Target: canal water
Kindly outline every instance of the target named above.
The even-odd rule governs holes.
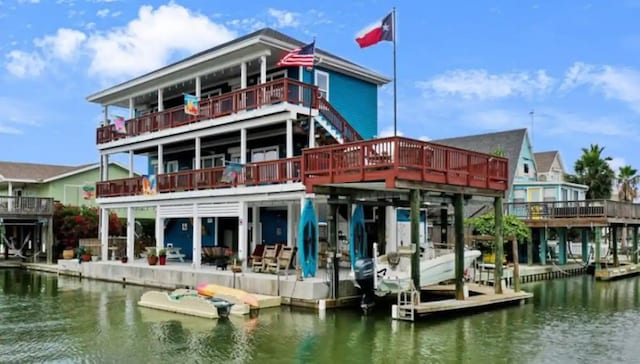
[[[135,305],[145,288],[18,270],[0,270],[0,363],[36,362],[79,363],[581,363],[589,362],[637,363],[640,357],[640,324],[640,277],[612,282],[595,282],[589,275],[523,285],[536,296],[529,304],[458,317],[409,323],[392,321],[387,310],[364,318],[358,310],[329,311],[322,318],[316,312],[286,308],[262,310],[256,318],[235,318],[213,321],[140,308]]]

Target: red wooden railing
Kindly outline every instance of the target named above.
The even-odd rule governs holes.
[[[351,142],[356,141],[363,140],[362,136],[357,132],[327,100],[322,97],[319,97],[318,104],[318,108],[320,113],[343,137],[344,142]]]
[[[316,86],[289,79],[281,79],[266,83],[253,86],[211,98],[200,100],[200,111],[198,116],[186,114],[182,105],[159,112],[149,114],[125,121],[126,133],[117,133],[114,125],[107,125],[98,128],[96,138],[98,144],[105,143],[120,139],[180,126],[236,113],[240,111],[254,109],[264,106],[285,102],[314,108],[318,108],[318,92]]]
[[[257,185],[276,184],[290,182],[298,182],[302,181],[301,157],[247,164],[231,183],[222,182],[222,178],[225,167],[218,167],[205,169],[184,171],[157,175],[157,193],[163,193],[221,188],[226,188],[239,185],[253,186]],[[142,177],[97,182],[97,197],[131,196],[142,194]]]
[[[407,138],[391,137],[386,138],[320,147],[303,150],[303,182],[309,191],[314,185],[319,184],[351,182],[385,181],[389,187],[395,186],[395,180],[409,180],[480,188],[503,191],[508,188],[508,163],[507,159],[490,155]]]

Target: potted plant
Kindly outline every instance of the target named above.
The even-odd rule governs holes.
[[[68,259],[73,259],[75,255],[75,251],[73,247],[73,241],[70,239],[64,243],[63,258],[63,259],[70,260]]]
[[[166,257],[167,259],[166,249],[162,248],[163,249],[160,249],[158,253],[159,261],[159,265],[166,265]]]
[[[79,246],[76,250],[77,255],[83,262],[87,262],[91,261],[91,251],[88,247],[84,246]]]
[[[155,248],[148,248],[147,251],[147,260],[149,265],[156,265],[158,261],[158,257]]]
[[[122,256],[120,259],[122,263],[127,263],[128,261],[128,257],[126,256]]]

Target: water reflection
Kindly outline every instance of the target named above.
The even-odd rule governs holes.
[[[327,311],[322,319],[314,312],[287,308],[262,310],[257,317],[233,317],[223,320],[208,320],[141,308],[136,303],[145,288],[14,270],[2,270],[0,274],[0,362],[82,361],[87,362],[193,362],[224,363],[377,363],[581,363],[586,361],[633,362],[640,354],[640,347],[634,342],[640,331],[634,324],[640,313],[640,277],[612,282],[594,282],[591,276],[582,276],[523,285],[536,296],[530,304],[450,319],[411,323],[391,321],[387,309],[363,318],[359,310]]]

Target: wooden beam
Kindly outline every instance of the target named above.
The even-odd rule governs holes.
[[[411,206],[410,213],[411,239],[412,244],[415,249],[412,256],[411,263],[411,274],[414,285],[419,290],[421,286],[420,281],[420,211],[421,204],[420,191],[416,189],[410,191]]]
[[[633,253],[632,258],[633,263],[636,264],[638,263],[638,226],[633,226],[632,229],[632,243],[633,241],[632,249]]]
[[[455,272],[456,300],[464,300],[464,253],[465,255],[464,246],[464,217],[463,194],[456,194],[453,199],[454,211],[455,248],[454,250],[455,256],[455,264],[454,268]]]
[[[502,294],[502,278],[503,274],[502,269],[503,255],[504,257],[503,248],[504,250],[503,241],[503,195],[494,198],[495,223],[495,247],[496,251],[495,258],[494,280],[495,292],[497,294]]]
[[[600,258],[601,240],[602,236],[601,229],[600,227],[596,227],[595,230],[595,238],[594,236],[595,244],[595,268],[596,272],[601,269],[600,261],[601,257]]]

